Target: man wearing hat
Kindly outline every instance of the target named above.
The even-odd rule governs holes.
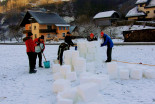
[[[70,34],[71,36],[70,32],[67,32],[67,34],[64,40],[66,42],[61,43],[58,49],[58,55],[57,59],[59,62],[61,66],[63,63],[63,52],[67,50],[69,50],[70,46],[74,46],[74,42],[73,44]]]
[[[32,35],[34,35],[30,32],[28,32],[27,35],[23,40],[25,42],[26,48],[27,53],[29,61],[29,73],[31,74],[32,73],[36,73],[37,71],[38,70],[34,70],[35,66],[35,47],[34,43],[32,39]]]
[[[42,68],[43,68],[42,63],[42,54],[45,48],[44,39],[44,35],[41,35],[41,37],[37,38],[34,40],[35,46],[35,51],[36,55],[35,53],[35,59],[37,59],[37,55],[39,59],[39,67]],[[35,67],[36,65],[36,61],[35,62]]]
[[[104,62],[111,62],[111,57],[113,44],[112,39],[106,34],[104,34],[103,30],[101,33],[101,39],[104,39],[104,41],[101,45],[101,47],[107,45],[107,60]]]
[[[95,40],[96,42],[97,38],[93,36],[95,35],[92,33],[91,32],[90,37],[87,37],[87,40],[90,41],[94,41]]]

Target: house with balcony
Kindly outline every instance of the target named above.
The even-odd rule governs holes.
[[[137,5],[127,13],[126,18],[128,18],[128,20],[150,20],[155,19],[155,0],[137,0],[135,4]]]
[[[27,11],[27,12],[24,17],[20,25],[22,27],[24,27],[24,29],[23,33],[26,34],[29,32],[32,32],[33,34],[33,39],[40,37],[42,35],[44,35],[45,39],[45,41],[50,40],[51,40],[55,37],[58,37],[60,39],[64,39],[64,36],[65,38],[67,32],[69,32],[70,25],[66,23],[64,19],[59,16],[58,14],[54,13],[45,12],[39,11]]]

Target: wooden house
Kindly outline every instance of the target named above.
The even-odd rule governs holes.
[[[64,36],[65,38],[67,32],[69,32],[70,25],[65,22],[66,21],[62,19],[64,18],[61,18],[58,14],[54,13],[45,12],[37,11],[27,11],[27,12],[24,17],[20,25],[20,26],[25,28],[26,29],[22,32],[25,34],[29,33],[27,32],[32,32],[33,34],[33,39],[40,37],[42,35],[44,35],[45,39],[45,41],[48,40],[50,40],[54,38],[54,37],[58,37],[60,39],[64,39]]]
[[[120,17],[119,13],[115,11],[105,11],[107,12],[102,12],[98,13],[93,17],[94,21],[97,26],[109,26],[115,23]]]

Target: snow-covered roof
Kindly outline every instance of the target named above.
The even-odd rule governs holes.
[[[144,12],[140,12],[138,11],[138,7],[137,6],[135,7],[128,12],[126,16],[127,17],[131,17],[140,16],[144,16],[146,14]]]
[[[155,0],[151,0],[150,3],[145,7],[155,7]]]
[[[137,0],[136,4],[140,4],[145,3],[149,0]]]
[[[101,12],[97,14],[93,17],[94,19],[101,18],[111,17],[116,11],[112,10],[114,11],[111,11]]]

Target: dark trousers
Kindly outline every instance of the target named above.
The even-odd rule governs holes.
[[[111,61],[112,48],[108,47],[107,48],[107,60],[110,61]]]
[[[32,72],[34,70],[35,64],[35,53],[33,52],[27,52],[28,57],[29,61],[29,72]]]
[[[42,66],[42,53],[40,51],[39,53],[35,53],[35,67],[36,65],[36,61],[38,55],[39,61],[39,66]]]

